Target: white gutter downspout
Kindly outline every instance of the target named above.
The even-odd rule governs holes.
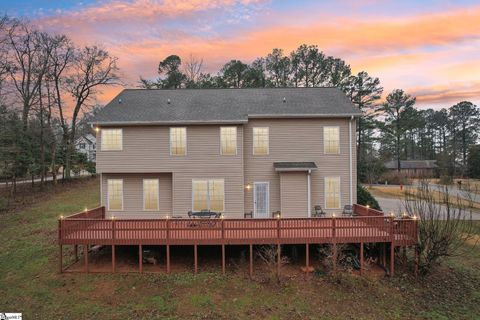
[[[349,122],[349,170],[350,198],[350,205],[353,205],[353,174],[352,169],[353,171],[352,156],[352,122],[354,119],[354,117],[352,116]]]
[[[308,170],[307,181],[307,204],[308,208],[307,215],[310,219],[311,215],[311,170]]]

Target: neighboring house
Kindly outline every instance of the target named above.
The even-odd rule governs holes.
[[[94,135],[90,134],[86,134],[76,140],[75,145],[77,152],[81,153],[86,155],[88,161],[95,162],[96,160],[96,138]]]
[[[400,173],[405,176],[414,178],[427,177],[434,177],[436,172],[435,172],[438,167],[435,160],[400,160]],[[388,171],[393,174],[393,173],[398,172],[398,163],[396,159],[391,161],[385,162],[385,166]]]
[[[120,218],[163,218],[171,216],[186,217],[188,211],[210,210],[223,213],[225,218],[243,218],[251,211],[254,218],[271,218],[273,212],[281,211],[282,217],[311,217],[315,206],[320,204],[327,213],[341,213],[344,205],[356,203],[356,186],[357,182],[355,132],[356,122],[361,113],[338,88],[273,88],[269,89],[205,89],[159,90],[126,89],[96,115],[92,123],[96,129],[99,143],[96,165],[101,178],[101,204],[106,207],[106,216]]]

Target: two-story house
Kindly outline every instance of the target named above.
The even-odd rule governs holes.
[[[96,137],[90,133],[85,135],[78,138],[75,142],[75,148],[78,153],[85,154],[87,160],[91,162],[95,162],[96,158]]]
[[[225,218],[243,218],[251,212],[254,218],[271,218],[273,212],[279,211],[282,217],[311,217],[315,206],[321,206],[327,214],[341,212],[344,205],[355,203],[357,178],[356,165],[356,121],[361,114],[340,89],[334,88],[268,88],[262,89],[211,89],[157,90],[125,89],[99,112],[92,124],[95,128],[99,145],[97,152],[97,171],[101,177],[101,203],[106,209],[106,217],[127,218],[145,218],[186,217],[188,211],[210,210],[223,213]]]
[[[393,276],[395,248],[417,245],[417,219],[398,218],[356,203],[356,185],[357,181],[355,135],[356,122],[360,113],[340,90],[335,88],[274,88],[268,89],[130,90],[124,90],[96,116],[93,123],[99,141],[96,166],[101,178],[101,206],[60,218],[58,222],[60,273],[63,269],[63,245],[73,245],[74,258],[78,262],[78,245],[83,247],[83,271],[89,272],[89,246],[108,246],[112,264],[111,271],[116,272],[116,251],[119,246],[138,245],[138,272],[143,270],[143,248],[164,246],[166,273],[171,271],[170,247],[178,245],[193,246],[194,272],[198,272],[198,247],[204,245],[221,246],[222,272],[226,273],[226,245],[245,245],[249,246],[249,275],[253,275],[254,245],[271,244],[276,246],[277,274],[281,265],[281,247],[288,244],[305,245],[305,270],[310,270],[310,245],[332,243],[333,273],[336,269],[337,244],[352,243],[359,247],[360,270],[363,269],[364,243],[379,243],[383,249],[378,260],[387,267],[386,250],[390,247],[389,272]],[[346,204],[351,212],[341,210]],[[316,214],[319,207],[323,214]]]

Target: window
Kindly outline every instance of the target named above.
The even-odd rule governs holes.
[[[143,182],[143,206],[144,210],[148,211],[152,211],[159,210],[159,180],[157,179],[144,179]]]
[[[186,155],[186,128],[184,127],[174,127],[170,128],[170,154],[176,156],[182,156]]]
[[[328,209],[336,209],[340,208],[340,178],[338,177],[326,177],[325,180],[325,207]]]
[[[123,180],[121,179],[108,179],[107,181],[108,203],[108,210],[123,210]]]
[[[254,127],[253,130],[253,154],[256,155],[268,155],[269,153],[269,128],[267,127]]]
[[[80,149],[85,149],[85,143],[80,143],[79,146]]]
[[[324,153],[327,154],[339,154],[340,150],[339,145],[339,127],[324,127]]]
[[[109,151],[122,150],[122,129],[102,129],[101,132],[101,143],[102,151]]]
[[[210,179],[208,180],[192,180],[193,206],[193,211],[209,210],[217,212],[224,212],[224,179]]]
[[[222,127],[220,128],[221,144],[221,155],[236,155],[237,153],[237,128],[235,127]]]

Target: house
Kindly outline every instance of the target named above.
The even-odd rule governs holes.
[[[435,172],[438,167],[435,160],[400,160],[400,173],[406,177],[415,178],[435,177]],[[384,163],[385,167],[389,172],[391,174],[398,172],[398,164],[397,160],[393,160]]]
[[[116,251],[119,246],[138,246],[138,271],[143,272],[143,247],[164,247],[166,273],[171,271],[170,246],[184,245],[193,246],[194,272],[198,270],[198,245],[221,246],[222,272],[226,270],[226,245],[249,246],[249,272],[252,277],[254,245],[271,244],[276,246],[277,272],[281,272],[281,245],[305,245],[305,270],[310,270],[310,245],[332,244],[334,273],[336,269],[336,245],[343,243],[353,243],[359,246],[360,271],[364,265],[364,243],[380,243],[383,266],[387,267],[387,245],[390,251],[389,272],[393,276],[395,248],[416,245],[417,220],[385,215],[380,211],[356,204],[356,122],[361,113],[338,88],[264,88],[260,89],[242,89],[124,90],[92,119],[99,143],[95,168],[100,175],[101,206],[58,219],[58,238],[60,253],[60,272],[63,272],[63,245],[73,245],[74,261],[78,261],[78,245],[83,247],[83,272],[90,272],[89,256],[92,248],[107,248],[111,254],[111,271],[116,272]]]
[[[96,138],[94,135],[90,134],[86,134],[86,135],[80,137],[76,140],[75,145],[76,151],[82,154],[85,154],[88,161],[95,162],[96,160]]]
[[[163,218],[167,216],[187,216],[188,211],[210,210],[223,213],[226,218],[244,218],[245,214],[252,213],[253,218],[271,218],[273,212],[280,212],[283,217],[311,217],[315,205],[321,205],[327,213],[341,212],[344,205],[356,203],[356,164],[355,129],[359,112],[341,90],[334,88],[273,88],[267,89],[124,90],[95,117],[93,125],[97,128],[97,139],[101,142],[97,155],[97,171],[101,176],[101,203],[106,206],[106,215],[121,218]]]

